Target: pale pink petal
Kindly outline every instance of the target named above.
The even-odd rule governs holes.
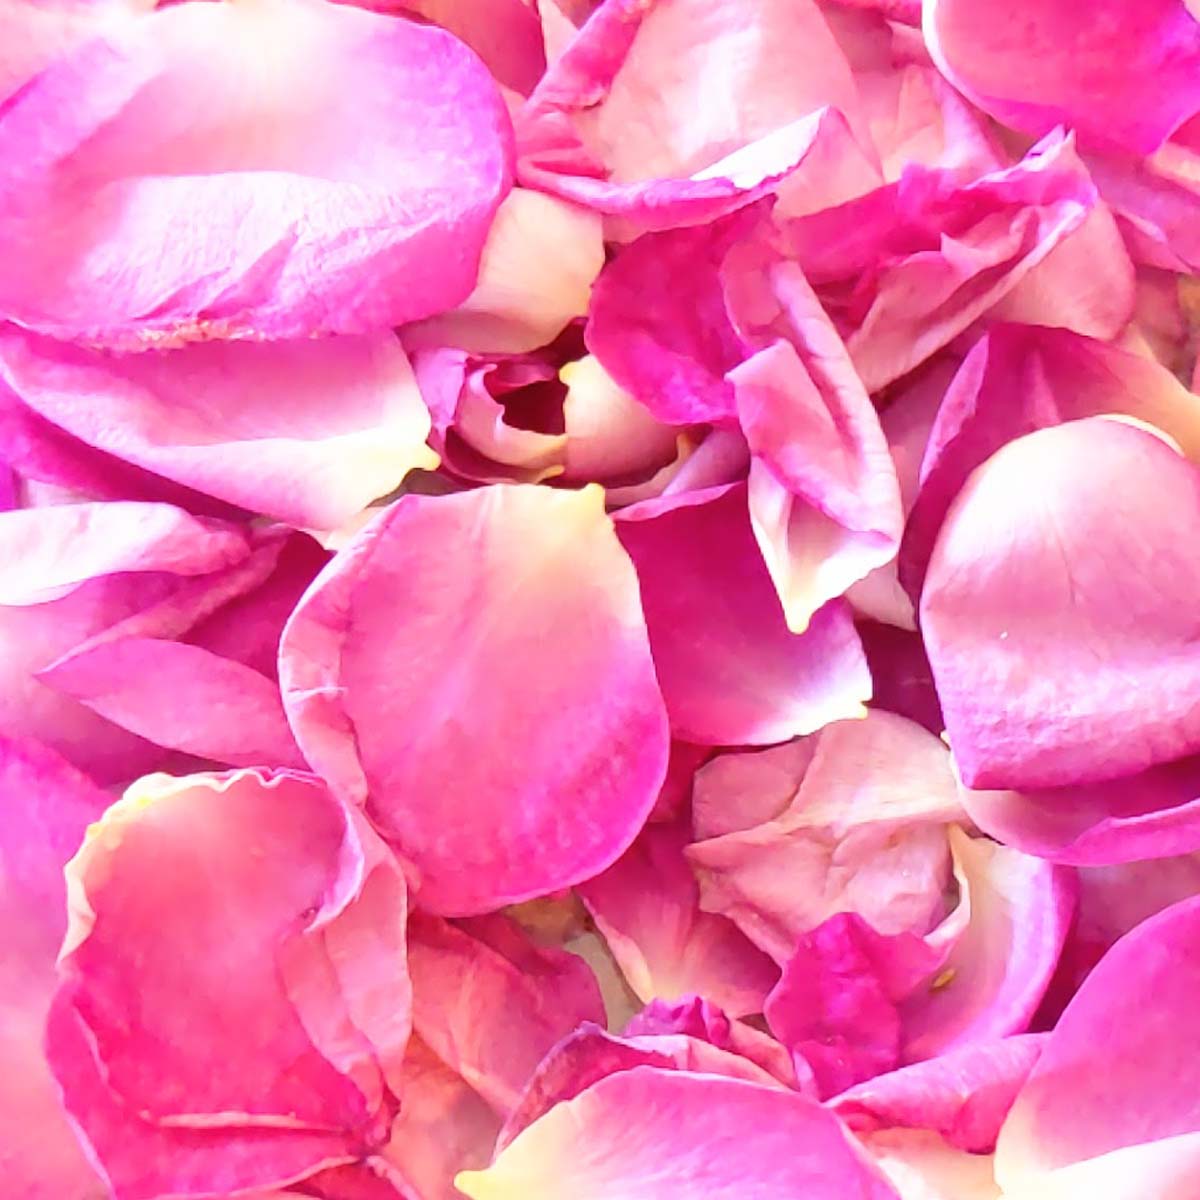
[[[280,667],[285,706],[303,753],[341,795],[360,804],[414,868],[422,907],[443,914],[473,914],[564,887],[605,869],[630,844],[652,807],[668,762],[667,720],[653,670],[633,567],[616,539],[598,487],[570,493],[530,487],[494,487],[443,497],[406,496],[386,510],[351,541],[313,585],[284,630]]]
[[[546,72],[517,121],[520,180],[627,219],[635,231],[705,222],[743,205],[800,165],[830,127],[834,109],[858,124],[858,97],[850,69],[816,3],[756,0],[735,10],[709,0],[699,6],[674,0],[639,5],[629,0],[607,0]]]
[[[1143,155],[1153,151],[1200,106],[1200,26],[1185,0],[1143,0],[1133,7],[1119,0],[1098,0],[1083,11],[1068,0],[1018,0],[998,22],[994,8],[983,0],[926,0],[923,25],[930,50],[949,79],[976,104],[1000,121],[1037,136],[1058,125],[1073,126],[1088,143]]]
[[[572,203],[526,188],[514,188],[501,204],[485,244],[476,287],[465,301],[450,311],[407,326],[402,333],[406,347],[453,346],[476,353],[516,353],[531,351],[553,340],[572,319],[586,314],[591,287],[605,261],[600,217]],[[512,0],[513,5],[524,7],[520,0]]]
[[[410,467],[436,467],[438,457],[424,445],[431,425],[402,347],[392,334],[270,344],[215,342],[166,351],[116,355],[83,350],[11,328],[0,335],[0,375],[28,407],[88,445],[176,483],[234,505],[309,528],[336,528],[380,496],[395,490]]]
[[[896,1189],[901,1200],[1003,1200],[994,1178],[992,1156],[965,1152],[951,1145],[939,1135],[925,1130],[890,1129],[860,1136],[860,1140],[880,1171]]]
[[[53,1080],[41,1051],[43,1027],[56,981],[53,964],[67,924],[62,868],[81,842],[86,826],[103,812],[109,798],[53,752],[33,742],[4,739],[0,744],[0,998],[0,1054],[5,1066],[0,1078],[0,1167],[12,1195],[27,1200],[56,1200],[102,1194],[102,1188],[63,1113]]]
[[[1200,530],[1200,473],[1159,435],[1121,421],[1092,418],[1038,431],[1008,444],[973,474],[949,511],[933,554],[921,599],[922,627],[960,776],[972,788],[1045,788],[1114,778],[1200,749],[1200,713],[1193,700],[1200,677],[1200,660],[1193,649],[1198,629],[1191,598],[1200,581],[1188,549]]]
[[[871,692],[870,681],[848,610],[835,600],[817,612],[803,635],[788,630],[780,603],[754,539],[744,486],[694,493],[668,508],[652,500],[620,513],[617,531],[637,570],[655,665],[675,736],[697,743],[754,745],[772,743],[812,732],[832,721],[858,715]]]
[[[1092,1187],[1084,1191],[1047,1187],[1048,1196],[1093,1194],[1116,1200],[1141,1194],[1181,1200],[1194,1190],[1200,1110],[1196,1055],[1189,1053],[1196,1017],[1195,995],[1200,982],[1200,903],[1191,898],[1146,921],[1118,943],[1085,982],[1064,1013],[1000,1133],[996,1158],[997,1178],[1005,1189],[1020,1196],[1022,1185],[1053,1184],[1054,1172],[1080,1164]],[[1118,1157],[1107,1170],[1103,1157],[1120,1150],[1135,1161],[1123,1165]],[[1140,1177],[1149,1191],[1135,1192],[1131,1184]]]
[[[1084,220],[1096,200],[1096,188],[1081,166],[1070,138],[1055,134],[1036,146],[1018,164],[962,185],[951,172],[911,166],[900,180],[845,205],[784,222],[791,251],[818,292],[845,339],[848,352],[867,390],[873,393],[921,364],[987,312]]]
[[[600,989],[589,967],[580,958],[555,948],[535,946],[515,923],[499,915],[475,918],[459,927],[437,918],[416,914],[410,925],[408,952],[414,992],[413,1025],[422,1042],[504,1118],[511,1111],[538,1062],[561,1039],[583,1022],[604,1020]]]
[[[111,347],[141,348],[221,337],[281,338],[380,330],[451,307],[471,292],[489,224],[509,185],[510,129],[502,99],[482,64],[457,39],[433,27],[312,0],[258,0],[250,5],[174,5],[114,26],[41,74],[9,104],[0,123],[0,247],[6,263],[0,310],[26,327]]]
[[[888,713],[871,711],[864,720],[839,722],[812,736],[813,750],[784,746],[752,754],[729,755],[703,767],[697,775],[697,814],[704,814],[697,833],[732,828],[694,843],[685,851],[700,881],[702,907],[729,917],[781,965],[791,957],[800,936],[838,912],[856,912],[882,934],[926,934],[945,914],[944,892],[951,878],[945,825],[961,815],[945,746],[918,725]],[[728,803],[738,815],[724,823],[712,815]]]
[[[655,999],[676,1000],[693,993],[707,997],[735,1017],[760,1012],[766,995],[778,977],[777,966],[725,917],[699,910],[699,889],[683,853],[689,831],[683,823],[648,826],[631,848],[607,871],[579,886],[579,893],[609,945],[633,991],[645,1004]]]
[[[867,1200],[885,1200],[896,1195],[853,1146],[834,1115],[799,1095],[736,1080],[638,1067],[608,1077],[555,1108],[520,1134],[485,1172],[464,1172],[456,1182],[471,1200],[550,1200],[568,1193],[576,1200],[705,1200],[724,1195],[754,1195],[762,1200],[791,1200],[799,1194],[814,1200],[842,1200],[851,1195]],[[707,1133],[702,1144],[695,1140],[697,1126]]]
[[[798,270],[781,270],[771,280],[777,294],[784,295],[801,342],[776,341],[731,372],[740,422],[752,453],[749,502],[756,535],[792,629],[801,633],[820,607],[893,557],[901,539],[902,513],[894,468],[875,411],[845,355],[845,349]]]

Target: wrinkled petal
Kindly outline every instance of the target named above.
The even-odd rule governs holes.
[[[622,858],[605,872],[580,886],[578,890],[634,992],[646,1003],[656,999],[675,1000],[694,992],[709,998],[735,1017],[760,1012],[764,998],[778,976],[776,965],[725,917],[700,911],[698,887],[683,854],[688,831],[682,823],[649,826]]]
[[[1159,435],[1121,421],[1092,418],[1038,431],[1009,444],[974,473],[953,505],[935,547],[921,600],[922,626],[956,762],[964,783],[975,788],[1041,788],[1111,779],[1200,749],[1200,713],[1193,704],[1200,672],[1192,598],[1199,581],[1189,548],[1200,529],[1200,473]]]
[[[1033,148],[1021,162],[961,186],[952,173],[911,166],[898,181],[852,202],[783,223],[791,251],[833,316],[864,386],[873,393],[933,356],[1011,290],[1067,236],[1081,225],[1096,199],[1096,189],[1074,151],[1070,138],[1055,134]]]
[[[1073,127],[1091,144],[1147,155],[1200,107],[1200,27],[1185,0],[1141,0],[1134,6],[1115,0],[1100,0],[1082,11],[1068,0],[1019,0],[998,23],[994,8],[981,0],[926,0],[923,23],[930,50],[949,79],[975,103],[999,121],[1038,136],[1059,124]]]
[[[951,867],[945,825],[961,816],[945,746],[919,726],[888,713],[871,711],[864,720],[835,723],[803,743],[719,757],[699,770],[696,785],[697,840],[685,851],[700,882],[702,908],[728,916],[781,965],[791,958],[799,937],[838,912],[856,912],[882,934],[925,934],[943,917]],[[720,815],[732,807],[732,820]]]
[[[23,326],[111,347],[139,348],[219,337],[281,338],[383,329],[454,306],[471,291],[490,222],[509,185],[509,127],[502,99],[483,66],[455,37],[429,26],[306,0],[259,0],[247,5],[176,5],[113,27],[42,73],[12,101],[0,126],[1,251],[7,267],[0,285],[0,311]]]
[[[367,806],[368,814],[417,871],[421,906],[446,915],[477,913],[569,885],[603,870],[630,844],[648,814],[664,777],[668,753],[667,722],[647,643],[634,569],[616,539],[598,488],[574,493],[519,487],[497,487],[443,497],[405,496],[364,528],[320,576],[284,629],[280,667],[285,707],[303,753],[341,795]]]
[[[213,342],[167,351],[120,355],[87,351],[10,329],[0,335],[0,375],[28,407],[88,445],[176,483],[234,505],[309,528],[331,529],[341,525],[378,497],[394,490],[411,467],[436,467],[438,458],[425,445],[430,420],[403,352],[393,334],[269,344]]]
[[[697,743],[749,745],[775,743],[859,714],[872,689],[850,615],[843,604],[833,601],[816,613],[804,634],[791,633],[752,533],[745,486],[736,486],[719,493],[696,493],[669,508],[652,501],[622,512],[616,529],[637,570],[657,674],[675,736]]]
[[[549,69],[517,120],[520,180],[630,220],[636,229],[661,228],[708,221],[742,205],[800,164],[822,133],[826,109],[837,109],[854,124],[859,120],[857,91],[848,65],[817,4],[757,0],[742,6],[662,0],[649,4],[607,0]]]

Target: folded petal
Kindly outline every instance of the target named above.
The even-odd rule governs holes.
[[[1057,125],[1071,126],[1090,144],[1142,155],[1152,152],[1200,106],[1200,26],[1185,0],[1149,0],[1132,7],[1118,0],[1102,0],[1084,12],[1065,0],[1022,0],[1008,12],[1006,22],[996,22],[993,8],[980,0],[926,0],[923,27],[933,56],[952,83],[979,107],[1003,123],[1039,136]]]
[[[358,803],[417,871],[421,906],[444,915],[477,913],[564,887],[604,870],[629,845],[647,816],[665,775],[668,753],[667,719],[654,673],[633,569],[604,512],[600,488],[567,493],[531,487],[493,487],[446,497],[405,496],[354,537],[311,588],[283,632],[280,667],[285,707],[303,753],[341,795]]]
[[[566,1200],[603,1200],[618,1195],[630,1200],[679,1200],[753,1194],[765,1200],[784,1200],[801,1194],[816,1200],[861,1196],[865,1200],[885,1200],[896,1195],[850,1143],[835,1116],[802,1096],[737,1080],[637,1067],[608,1077],[555,1108],[520,1134],[485,1172],[463,1172],[456,1183],[471,1200]],[[694,1135],[700,1127],[707,1132],[702,1152],[698,1154]]]
[[[922,627],[958,768],[968,787],[1044,788],[1112,779],[1200,749],[1200,712],[1193,703],[1200,672],[1191,596],[1199,579],[1188,549],[1200,528],[1200,473],[1159,435],[1123,421],[1091,418],[1031,433],[1000,450],[971,477],[951,509],[935,547],[921,600]]]
[[[329,529],[343,524],[378,497],[394,490],[411,467],[436,467],[438,458],[425,445],[430,420],[401,346],[393,334],[275,343],[214,342],[121,356],[85,350],[9,328],[0,335],[0,375],[28,407],[88,445],[176,483],[234,505],[303,527]]]
[[[0,1050],[5,1066],[0,1082],[0,1161],[12,1193],[31,1200],[61,1200],[67,1196],[101,1195],[102,1186],[63,1113],[53,1078],[41,1052],[43,1027],[56,983],[54,963],[66,926],[66,899],[62,870],[84,836],[85,830],[105,809],[109,797],[50,750],[37,743],[0,739],[0,998]]]
[[[764,999],[779,975],[774,963],[725,917],[699,910],[699,889],[683,854],[688,832],[683,823],[649,825],[630,849],[608,870],[580,886],[579,892],[635,994],[646,1004],[653,1000],[676,1000],[693,993],[706,996],[735,1017],[761,1012]]]
[[[895,182],[848,203],[784,222],[789,247],[836,323],[864,386],[873,393],[924,362],[984,314],[1083,222],[1096,200],[1096,188],[1075,153],[1071,139],[1056,133],[1037,145],[1017,164],[963,184],[953,172],[912,166]]]
[[[773,743],[814,731],[832,721],[858,715],[872,688],[846,605],[834,600],[816,613],[804,634],[791,633],[752,532],[745,485],[693,494],[681,502],[647,502],[621,512],[616,530],[636,566],[656,670],[675,735],[695,743],[751,745]]]
[[[817,4],[757,0],[734,11],[721,4],[657,0],[651,5],[606,0],[546,72],[517,121],[521,181],[625,218],[638,230],[702,223],[740,207],[800,164],[822,132],[826,110],[837,110],[854,125],[859,122],[857,93],[850,69]]]
[[[932,984],[905,998],[899,1009],[903,1023],[903,1056],[906,1062],[929,1058],[1027,1029],[1055,970],[1074,911],[1077,887],[1075,872],[983,838],[972,838],[956,826],[949,834],[959,880],[961,913],[955,915],[966,925],[943,961]]]
[[[510,130],[502,99],[485,68],[457,39],[435,27],[309,0],[258,0],[246,6],[177,5],[113,26],[40,74],[7,106],[0,127],[1,250],[8,266],[0,290],[0,311],[25,327],[113,348],[137,349],[225,337],[280,338],[380,330],[454,306],[471,291],[490,222],[509,185]]]
[[[945,916],[945,891],[951,879],[946,824],[961,815],[946,752],[939,740],[913,723],[888,713],[871,711],[864,720],[838,722],[810,738],[812,749],[798,742],[755,753],[738,753],[719,757],[699,770],[696,785],[697,840],[685,851],[700,882],[702,908],[728,916],[756,943],[782,964],[790,959],[800,937],[838,912],[855,912],[882,934],[926,934]],[[719,814],[732,807],[733,818],[724,821]]]

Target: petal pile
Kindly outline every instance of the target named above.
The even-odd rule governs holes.
[[[1200,569],[1200,5],[1188,0],[706,0],[6,0],[0,16],[0,1176],[15,1200],[1196,1200],[1200,1170]]]

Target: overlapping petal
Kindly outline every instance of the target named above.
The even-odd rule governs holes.
[[[286,710],[305,756],[339,794],[365,807],[385,836],[415,868],[419,904],[443,915],[479,913],[571,884],[605,869],[627,846],[646,819],[665,774],[668,750],[667,720],[651,660],[633,567],[616,539],[598,488],[572,492],[500,486],[448,497],[405,496],[366,527],[315,582],[283,633],[280,667]]]
[[[0,313],[29,328],[106,347],[135,349],[230,337],[275,339],[380,330],[454,306],[472,290],[488,226],[510,183],[511,131],[502,98],[484,67],[456,38],[434,27],[311,0],[257,0],[247,5],[176,4],[113,26],[48,67],[13,99],[0,122],[0,248],[7,266],[0,287]]]

